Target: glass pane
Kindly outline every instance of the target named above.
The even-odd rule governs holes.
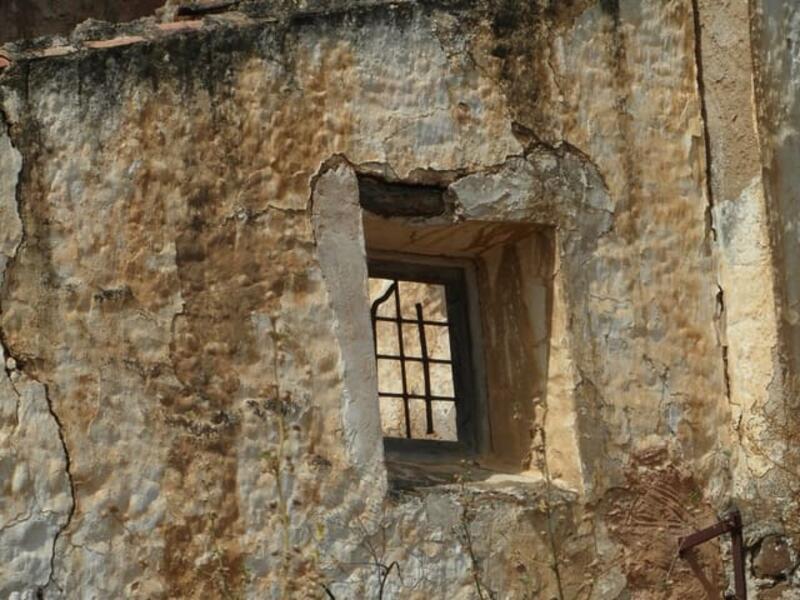
[[[377,350],[378,354],[382,354],[395,356],[399,355],[398,334],[396,323],[376,321],[377,343]]]
[[[455,396],[454,389],[452,369],[451,365],[447,364],[432,364],[430,367],[430,374],[432,394],[436,396],[451,397]]]
[[[380,405],[380,412],[383,435],[387,437],[406,437],[405,422],[403,403],[402,398],[389,398],[383,397],[379,399]]]
[[[426,405],[424,401],[411,399],[409,404],[411,419],[412,438],[445,441],[457,441],[456,409],[454,402],[440,401],[435,401],[431,404],[434,432],[431,434],[427,433]]]
[[[406,377],[408,393],[416,395],[425,395],[423,364],[420,362],[410,361],[406,363]]]
[[[385,293],[392,284],[393,280],[377,278],[369,278],[368,283],[370,306]],[[396,316],[396,311],[394,295],[392,293],[379,307],[377,313],[378,316],[395,318]]]
[[[439,326],[425,325],[425,331],[427,347],[429,357],[439,359],[450,360],[451,356],[450,351],[450,345],[449,328],[446,326]]]
[[[455,403],[450,401],[432,401],[432,409],[435,435],[437,439],[449,441],[458,441],[456,413]]]
[[[411,419],[411,424],[412,438],[417,439],[435,439],[434,436],[426,434],[426,403],[422,400],[415,400],[411,399],[409,403]]]
[[[420,303],[422,307],[424,320],[447,321],[447,315],[445,289],[443,285],[409,281],[400,281],[399,286],[402,316],[407,319],[417,320],[416,303]]]
[[[399,360],[381,359],[377,360],[378,382],[378,389],[380,393],[402,393],[402,379],[401,364]]]
[[[402,324],[403,334],[404,352],[406,356],[415,357],[422,357],[419,330],[418,325],[414,324]]]

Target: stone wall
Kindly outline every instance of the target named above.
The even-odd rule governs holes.
[[[793,340],[793,118],[797,24],[791,3],[730,0],[419,1],[415,2],[319,2],[309,6],[249,1],[202,19],[81,29],[70,37],[3,47],[0,68],[0,348],[0,595],[9,597],[498,598],[718,598],[731,582],[729,544],[707,544],[690,560],[676,558],[677,539],[737,505],[745,520],[752,596],[790,599],[799,593],[794,397],[798,353]],[[448,208],[423,224],[443,228],[538,227],[553,234],[545,382],[523,411],[530,423],[529,462],[504,471],[483,460],[454,465],[394,466],[383,457],[368,309],[365,228],[358,177],[440,187]],[[459,252],[472,257],[484,239],[466,236]]]

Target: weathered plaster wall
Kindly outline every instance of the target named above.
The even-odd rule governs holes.
[[[759,520],[759,495],[773,488],[788,498],[786,479],[755,485],[766,461],[735,427],[767,402],[774,364],[773,286],[773,206],[791,202],[784,189],[764,194],[735,157],[719,162],[736,180],[714,175],[715,157],[732,146],[718,141],[729,106],[707,104],[697,24],[713,28],[722,9],[685,0],[589,0],[572,2],[427,2],[355,7],[319,14],[251,9],[163,27],[141,22],[109,42],[76,37],[64,48],[9,51],[12,65],[0,71],[0,329],[5,370],[2,379],[0,553],[14,564],[0,572],[0,594],[117,597],[324,597],[386,597],[419,598],[713,598],[725,587],[724,554],[713,544],[699,554],[703,578],[674,556],[677,536],[708,523],[731,502],[747,501],[748,516]],[[552,322],[547,388],[531,449],[542,477],[477,472],[443,486],[389,488],[382,454],[367,310],[363,234],[356,171],[446,187],[456,221],[542,224],[556,231]]]
[[[761,141],[756,121],[755,101],[759,101],[760,91],[754,88],[754,38],[759,39],[761,25],[747,2],[730,1],[719,7],[716,3],[698,2],[699,27],[698,62],[702,67],[701,77],[710,166],[707,180],[712,207],[709,216],[717,240],[718,278],[718,328],[726,369],[727,392],[732,436],[737,442],[730,453],[733,468],[730,474],[733,496],[750,524],[753,538],[769,533],[784,532],[784,516],[792,514],[794,493],[780,465],[786,464],[785,435],[791,428],[785,412],[779,410],[790,392],[781,357],[781,326],[776,308],[776,284],[783,275],[774,269],[776,256],[771,250],[773,236],[770,230],[765,180],[762,176]]]
[[[797,127],[800,105],[797,94],[798,82],[798,37],[800,33],[800,14],[794,4],[769,1],[749,1],[755,110],[761,162],[759,174],[761,185],[757,192],[762,197],[764,217],[758,226],[769,233],[769,251],[761,245],[760,255],[770,254],[774,311],[777,328],[772,350],[776,367],[769,390],[756,415],[759,424],[746,440],[753,448],[752,454],[761,459],[763,475],[746,490],[762,509],[763,533],[772,535],[783,546],[800,546],[800,515],[797,502],[800,490],[800,460],[798,438],[800,434],[798,379],[800,363],[800,336],[797,319],[797,309],[800,293],[797,280],[798,222],[798,161],[800,149]],[[782,563],[796,561],[793,555],[777,562]]]

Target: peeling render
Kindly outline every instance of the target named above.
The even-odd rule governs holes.
[[[22,240],[23,233],[17,205],[17,188],[18,180],[22,167],[22,155],[14,146],[8,133],[8,127],[3,112],[0,111],[0,156],[2,160],[0,164],[0,229],[2,237],[0,243],[0,288],[4,282],[3,278],[8,262],[13,259]]]
[[[709,524],[732,505],[743,510],[753,598],[792,598],[798,591],[797,423],[793,416],[794,364],[792,109],[797,15],[786,3],[691,0],[324,2],[289,3],[251,0],[207,8],[170,1],[156,17],[127,24],[86,23],[65,37],[8,44],[0,50],[0,330],[0,595],[13,597],[268,598],[719,598],[731,580],[724,547],[705,545],[691,562],[675,558],[678,537]],[[422,465],[383,453],[368,308],[366,254],[380,249],[451,255],[480,263],[481,311],[494,310],[507,326],[483,328],[486,349],[525,344],[532,364],[503,360],[504,381],[537,375],[534,398],[512,398],[527,452],[511,468],[488,450],[473,460]],[[370,197],[371,180],[425,192],[411,214],[399,214],[404,194]],[[514,272],[532,287],[504,305],[500,287]],[[514,309],[547,323],[514,333]],[[517,243],[514,227],[537,232],[539,243]]]

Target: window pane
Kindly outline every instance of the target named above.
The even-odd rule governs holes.
[[[402,393],[402,379],[401,364],[399,360],[380,359],[377,361],[378,373],[378,387],[379,393]]]
[[[434,430],[432,434],[427,433],[426,403],[422,400],[409,400],[412,430],[412,438],[445,441],[457,441],[456,409],[454,402],[440,401],[435,401],[431,404]]]
[[[451,441],[458,441],[457,429],[456,408],[455,403],[450,401],[433,401],[432,405],[432,409],[434,425],[434,430],[436,433],[436,439]]]
[[[424,326],[427,357],[446,360],[450,360],[450,343],[449,330],[448,326],[426,325]],[[421,341],[419,328],[417,324],[402,324],[403,334],[404,352],[406,356],[413,357],[422,357]]]
[[[395,323],[379,321],[375,323],[377,338],[377,350],[378,354],[382,354],[396,356],[399,354],[398,338],[397,326]]]
[[[414,324],[403,324],[402,328],[403,334],[404,352],[406,356],[413,357],[422,357],[419,330],[418,325]]]
[[[406,363],[407,388],[409,394],[418,395],[425,395],[423,363],[411,361]]]
[[[385,293],[392,284],[393,280],[378,278],[369,278],[368,282],[369,292],[370,306]],[[377,313],[378,316],[395,318],[396,314],[395,300],[392,294],[379,307]]]
[[[454,392],[453,375],[451,365],[447,364],[432,364],[430,367],[430,372],[432,395],[447,397],[454,397]]]
[[[388,398],[384,397],[380,399],[380,412],[383,435],[387,437],[399,437],[406,438],[405,420],[403,402],[401,398]]]
[[[449,330],[447,326],[439,326],[425,325],[425,331],[427,347],[429,357],[439,359],[450,360],[451,356],[450,351],[450,343]]]
[[[401,305],[401,310],[403,318],[416,320],[417,316],[416,309],[416,303],[421,303],[423,311],[424,320],[447,321],[447,315],[445,289],[443,285],[409,281],[400,281],[399,286]]]
[[[428,435],[426,432],[426,403],[422,400],[410,400],[409,407],[410,405],[411,424],[412,438],[417,439],[436,439],[435,435]]]

